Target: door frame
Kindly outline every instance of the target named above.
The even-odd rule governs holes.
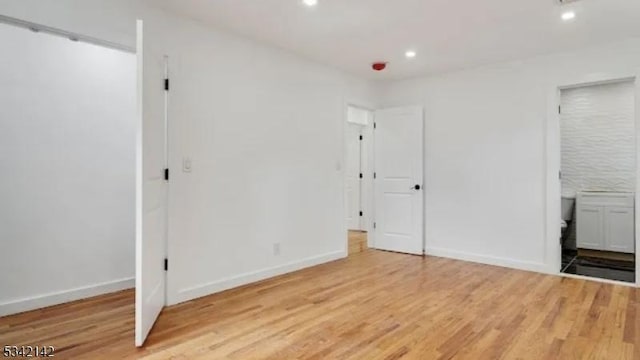
[[[170,171],[170,165],[169,161],[170,155],[170,105],[171,97],[167,82],[171,78],[170,63],[170,59],[169,55],[165,54],[163,55],[164,65],[164,78],[165,82],[164,101],[164,139],[165,143],[164,164],[165,171]],[[170,188],[171,182],[168,178],[167,181],[166,200],[167,204],[166,221],[164,250],[165,254],[164,255],[167,262],[169,258],[169,215],[171,202],[170,201]],[[168,269],[165,269],[164,273],[165,291],[164,296],[165,308],[169,303],[169,280]]]
[[[364,188],[364,175],[367,169],[366,166],[365,152],[366,148],[365,139],[366,137],[364,133],[367,125],[347,122],[347,133],[349,136],[353,136],[351,127],[357,128],[359,135],[363,137],[362,140],[358,140],[358,146],[359,150],[358,157],[358,172],[363,174],[363,178],[359,178],[357,187],[358,193],[358,210],[363,212],[363,215],[357,215],[358,229],[355,231],[365,231],[364,225],[365,225],[370,214],[363,208],[366,204],[363,200]],[[349,163],[348,148],[347,149],[347,158],[345,164],[345,174],[348,179],[349,176],[351,163]],[[353,210],[349,206],[351,199],[345,194],[347,203],[347,216]],[[349,148],[351,142],[355,140],[345,137],[345,142]],[[349,231],[355,230],[351,226],[347,226]]]
[[[604,73],[593,74],[560,82],[549,91],[547,105],[547,120],[545,124],[545,152],[544,161],[545,173],[543,186],[546,195],[544,211],[545,237],[545,261],[548,273],[565,277],[582,279],[627,286],[640,287],[640,258],[639,254],[640,244],[640,216],[639,212],[640,208],[640,157],[638,153],[640,146],[640,70],[633,72],[602,74]],[[636,149],[636,170],[635,219],[635,241],[636,245],[635,256],[636,267],[635,272],[636,283],[630,283],[578,275],[561,273],[561,256],[562,248],[559,240],[561,233],[559,221],[561,214],[561,182],[558,175],[561,170],[561,140],[559,107],[561,103],[561,92],[568,89],[617,83],[627,81],[633,81],[635,91],[635,107],[634,111],[635,121]]]
[[[373,158],[373,126],[375,111],[375,107],[364,104],[358,101],[354,101],[346,100],[343,105],[343,115],[340,119],[342,132],[342,149],[341,160],[343,165],[342,178],[342,225],[345,242],[345,256],[348,256],[349,241],[348,237],[349,231],[349,227],[346,220],[347,204],[346,184],[347,180],[347,136],[349,123],[348,118],[350,107],[368,111],[371,115],[370,124],[362,126],[364,139],[361,148],[361,165],[363,156],[366,152],[366,169],[372,170]],[[364,215],[361,221],[361,229],[367,232],[367,247],[371,247],[373,243],[373,221],[374,217],[373,208],[373,176],[367,176],[367,172],[363,172],[363,177],[360,189],[360,201]]]

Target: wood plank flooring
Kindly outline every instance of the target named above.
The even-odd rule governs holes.
[[[348,231],[348,245],[349,243],[348,251],[349,255],[357,254],[363,252],[367,249],[367,233],[360,231]]]
[[[133,291],[127,291],[0,319],[0,345],[55,345],[57,359],[360,359],[640,359],[639,289],[519,271],[432,257],[420,257],[368,250],[355,256],[168,308],[163,312],[144,349],[137,350],[133,345]]]

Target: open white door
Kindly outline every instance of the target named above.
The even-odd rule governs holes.
[[[149,47],[142,21],[138,20],[137,25],[138,91],[138,119],[136,155],[137,168],[136,175],[136,293],[135,316],[135,346],[142,346],[165,303],[165,275],[164,264],[166,253],[167,225],[167,182],[165,178],[167,139],[166,126],[166,95],[163,85],[166,68],[166,59]]]
[[[361,167],[361,147],[362,125],[351,123],[347,123],[346,141],[347,145],[346,176],[347,222],[349,230],[362,230],[361,221],[361,184],[362,180],[360,176],[362,172]]]
[[[375,170],[376,174],[375,187],[375,214],[374,247],[378,249],[420,255],[424,254],[423,228],[423,109],[419,107],[408,107],[379,110],[375,114],[375,140]]]

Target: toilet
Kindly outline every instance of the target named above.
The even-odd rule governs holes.
[[[564,239],[564,234],[568,227],[568,222],[573,220],[574,209],[576,196],[575,192],[562,192],[561,209],[561,232]]]

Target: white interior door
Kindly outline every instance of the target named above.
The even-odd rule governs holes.
[[[362,211],[361,206],[361,183],[362,179],[360,178],[361,170],[361,136],[362,126],[357,124],[347,123],[347,161],[346,188],[347,210],[347,222],[349,230],[362,230],[362,225],[360,213]]]
[[[163,86],[166,68],[166,58],[149,46],[148,30],[143,27],[142,21],[137,22],[138,92],[138,121],[136,155],[137,168],[136,175],[136,292],[135,315],[135,345],[141,347],[165,304],[165,274],[164,265],[166,253],[167,225],[167,191],[168,183],[165,177],[167,140],[166,125],[166,93]]]
[[[380,110],[375,113],[374,147],[375,151],[375,214],[374,247],[378,249],[421,255],[424,253],[423,231],[423,113],[421,106]]]

